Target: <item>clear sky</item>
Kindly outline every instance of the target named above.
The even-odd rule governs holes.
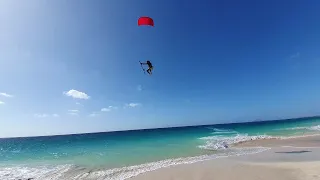
[[[320,0],[271,0],[267,1],[241,0],[163,0],[159,1],[137,0],[133,1],[125,0],[54,0],[49,1],[31,0],[26,1],[12,0],[0,0],[0,137],[28,136],[148,128],[174,126],[222,123],[316,115],[320,115]],[[155,22],[155,28],[137,26],[138,16],[151,16]],[[153,76],[144,75],[139,62],[150,59],[154,66]]]

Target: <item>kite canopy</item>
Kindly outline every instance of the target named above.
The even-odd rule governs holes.
[[[148,17],[140,17],[138,20],[138,26],[144,26],[142,25],[147,26],[154,26],[154,22],[152,18]]]

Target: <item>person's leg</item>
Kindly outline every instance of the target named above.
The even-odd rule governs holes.
[[[149,69],[151,68],[147,69],[148,74],[151,74],[151,69]]]

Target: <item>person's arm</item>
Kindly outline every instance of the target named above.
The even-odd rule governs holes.
[[[143,64],[148,64],[146,63],[140,63]]]

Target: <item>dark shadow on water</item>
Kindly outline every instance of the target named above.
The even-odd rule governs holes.
[[[290,151],[286,152],[274,152],[277,153],[285,153],[290,154],[291,153],[295,154],[296,153],[297,154],[302,153],[313,152],[311,151]]]

